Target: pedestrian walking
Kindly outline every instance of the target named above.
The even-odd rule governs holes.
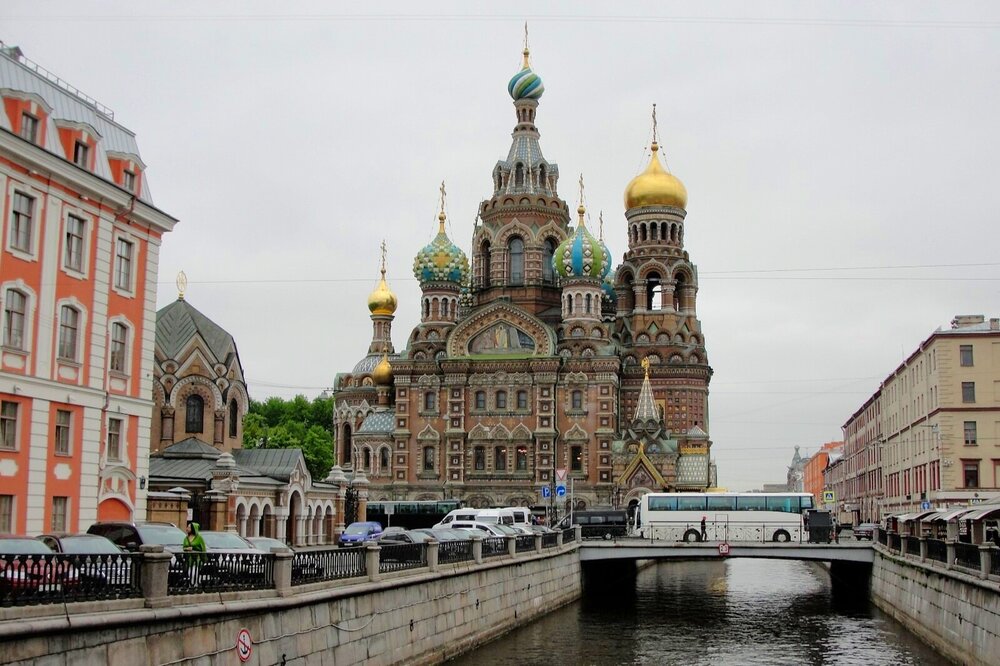
[[[835,516],[832,519],[832,530],[835,543],[839,544],[839,527],[838,522]]]
[[[186,557],[187,570],[189,581],[192,586],[198,586],[198,576],[199,570],[207,549],[206,544],[199,530],[199,524],[190,520],[187,525],[188,530],[182,544]]]
[[[704,515],[701,520],[700,526],[701,532],[701,541],[706,541],[707,539],[706,517]]]

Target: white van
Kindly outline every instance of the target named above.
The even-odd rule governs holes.
[[[455,520],[470,521],[475,521],[480,510],[470,507],[466,508],[455,509],[451,511],[438,523],[433,526],[432,529],[449,528]]]
[[[510,526],[514,525],[515,521],[514,512],[510,509],[483,509],[478,511],[475,520],[480,522],[501,524]]]
[[[453,521],[451,525],[452,529],[464,529],[474,533],[478,533],[484,537],[501,537],[515,534],[513,528],[508,527],[494,523],[479,521]]]
[[[514,517],[514,521],[513,525],[516,527],[528,528],[530,530],[532,523],[532,517],[530,509],[526,507],[508,507],[503,510],[512,512]]]

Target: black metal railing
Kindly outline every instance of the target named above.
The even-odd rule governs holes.
[[[245,590],[270,589],[274,588],[274,577],[273,573],[274,555],[270,553],[198,552],[175,553],[172,561],[168,578],[168,594],[172,595]]]
[[[1000,549],[993,549],[991,552],[991,560],[990,575],[996,576],[1000,576]]]
[[[507,545],[505,537],[487,537],[482,540],[482,556],[485,558],[506,555],[508,552]]]
[[[136,554],[54,554],[32,555],[0,555],[0,606],[14,606],[141,597],[141,556]]]
[[[558,534],[554,532],[549,533],[543,533],[542,538],[542,545],[543,549],[552,548],[558,546]]]
[[[878,540],[881,545],[887,546],[888,540],[888,535],[885,530],[879,529],[878,532]]]
[[[472,540],[462,540],[458,541],[443,541],[439,543],[438,550],[438,564],[447,564],[474,560],[472,544]]]
[[[888,540],[887,547],[891,550],[899,552],[901,547],[901,535],[894,533],[890,533],[888,536]]]
[[[927,539],[927,558],[930,560],[937,561],[943,563],[947,562],[947,547],[945,541],[937,539]]]
[[[398,544],[381,544],[379,567],[380,573],[384,573],[419,568],[427,566],[427,558],[426,543],[400,543]]]
[[[908,555],[913,555],[919,557],[920,553],[920,541],[919,537],[911,536],[905,536],[905,553]]]
[[[626,525],[583,525],[581,528],[581,539],[603,539],[608,540],[626,537],[628,529]]]
[[[367,576],[367,560],[365,548],[336,548],[332,549],[301,552],[294,555],[292,567],[292,586],[321,581],[325,581]]]
[[[563,530],[563,542],[564,544],[572,542],[576,540],[576,533],[575,528],[571,527]]]
[[[981,566],[980,561],[979,546],[976,544],[971,544],[960,542],[954,543],[955,549],[955,564],[969,569],[979,570]]]
[[[518,553],[531,552],[535,550],[535,539],[534,535],[523,534],[515,537],[515,552]]]

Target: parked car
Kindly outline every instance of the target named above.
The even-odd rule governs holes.
[[[432,529],[445,528],[450,527],[452,522],[456,520],[461,520],[466,521],[475,520],[479,510],[471,507],[464,507],[466,508],[455,509],[446,514],[439,523],[432,526]]]
[[[454,521],[452,524],[452,529],[465,529],[477,531],[483,538],[496,537],[502,537],[510,535],[516,535],[518,532],[507,526],[494,523],[487,523],[476,521]]]
[[[414,544],[425,543],[434,537],[422,530],[406,530],[404,531],[389,533],[388,531],[384,532],[378,540],[380,544],[390,544],[397,543]]]
[[[40,541],[28,537],[0,536],[0,599],[12,594],[24,593],[57,594],[66,589],[76,587],[79,583],[77,570],[72,564],[52,558],[53,551]]]
[[[472,532],[466,530],[462,530],[447,528],[419,528],[411,531],[426,534],[429,538],[433,538],[439,542],[448,541],[454,541],[467,540],[472,537]]]
[[[96,583],[117,587],[129,587],[132,583],[132,562],[127,558],[123,557],[121,549],[105,537],[91,534],[77,534],[53,533],[40,535],[36,538],[54,552],[78,556],[74,564],[77,570],[80,581],[86,583]]]
[[[338,544],[339,547],[352,547],[362,545],[364,542],[378,539],[382,532],[382,527],[380,523],[372,521],[351,523],[341,535]]]
[[[296,552],[294,548],[277,539],[269,537],[247,537],[247,540],[255,547],[265,552],[270,552],[274,548],[278,548],[287,549],[293,552]]]
[[[853,531],[854,538],[858,540],[867,539],[871,541],[874,537],[875,530],[880,526],[875,523],[861,523],[854,528]]]
[[[259,549],[265,552],[270,552],[275,548],[281,548],[289,550],[294,554],[292,569],[293,578],[298,579],[317,578],[323,575],[324,570],[319,557],[309,555],[310,551],[298,551],[278,539],[267,537],[247,537],[246,540]]]
[[[183,543],[186,533],[171,523],[155,522],[102,521],[92,524],[86,533],[104,536],[122,550],[137,552],[142,545],[162,545],[166,551],[174,553],[183,552]]]
[[[266,575],[266,566],[263,558],[254,556],[262,556],[268,554],[234,532],[202,530],[200,534],[205,541],[207,552],[220,554],[219,558],[213,558],[204,564],[202,575],[212,576],[222,581],[236,581],[247,578],[260,579]]]

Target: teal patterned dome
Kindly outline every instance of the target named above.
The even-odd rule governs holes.
[[[605,278],[601,286],[605,298],[613,304],[617,302],[617,294],[612,283],[609,278]]]
[[[580,218],[574,235],[562,242],[557,249],[553,259],[553,267],[562,278],[587,277],[603,280],[609,274],[611,258],[603,243],[590,234],[584,223],[583,217],[585,210],[581,205],[578,210]]]
[[[523,68],[511,78],[508,87],[508,91],[513,100],[530,99],[538,100],[542,95],[544,91],[544,86],[542,80],[530,67],[528,59],[529,53],[527,47],[524,51],[524,59]]]
[[[443,212],[439,214],[440,228],[436,237],[416,255],[413,266],[413,272],[415,276],[422,285],[429,282],[451,282],[463,285],[468,281],[469,267],[467,256],[460,248],[453,244],[445,233],[444,224],[445,216]]]

